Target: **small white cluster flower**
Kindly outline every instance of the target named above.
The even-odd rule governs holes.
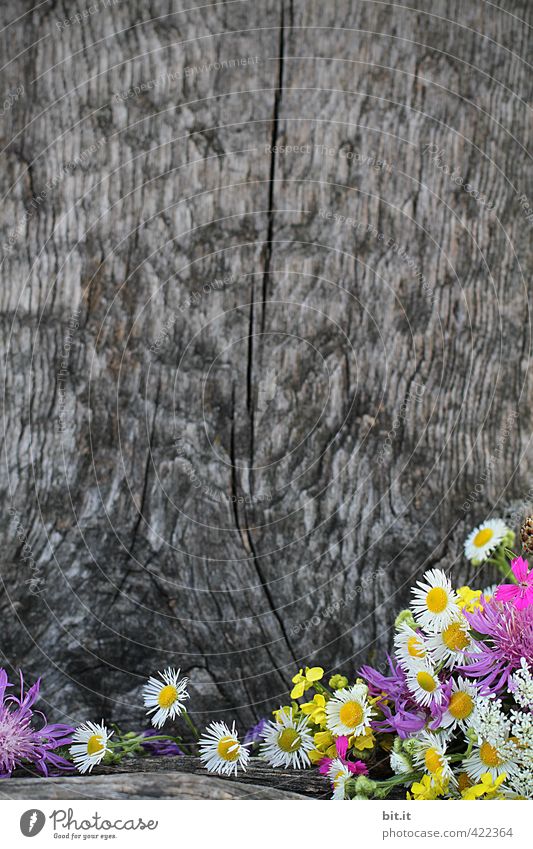
[[[470,727],[474,729],[481,739],[496,747],[500,746],[508,739],[510,731],[510,724],[501,707],[501,700],[488,697],[480,697],[477,701],[473,712],[469,722]]]
[[[527,748],[533,746],[533,713],[517,711],[511,711],[512,735],[517,741],[520,746]]]
[[[522,757],[519,762],[515,764],[508,777],[505,783],[511,792],[521,797],[529,798],[533,798],[533,756],[530,749],[529,757]]]
[[[524,709],[533,709],[533,676],[531,675],[530,668],[525,658],[521,658],[521,667],[510,678],[509,685],[509,689],[513,696],[515,701]]]

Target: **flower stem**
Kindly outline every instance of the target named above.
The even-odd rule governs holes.
[[[323,695],[326,699],[330,699],[332,697],[332,693],[328,688],[316,681],[313,683],[313,687],[317,693]]]
[[[182,709],[182,716],[192,732],[196,741],[200,740],[200,734],[186,709]]]

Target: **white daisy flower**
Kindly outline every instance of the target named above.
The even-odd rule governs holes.
[[[280,708],[277,722],[269,721],[263,732],[263,743],[260,749],[260,755],[274,767],[280,767],[304,768],[310,765],[309,752],[315,748],[313,738],[308,726],[308,718],[293,719],[292,712],[287,713]]]
[[[394,639],[395,647],[395,655],[400,665],[404,671],[408,671],[415,665],[426,657],[427,651],[423,635],[412,628],[407,624],[403,624],[396,634]]]
[[[448,739],[446,734],[437,735],[429,732],[423,731],[415,739],[415,745],[413,758],[415,766],[426,771],[430,776],[440,780],[444,779],[455,785],[456,780],[446,754],[446,746]]]
[[[474,711],[477,698],[478,698],[478,688],[470,681],[459,676],[456,680],[453,681],[449,704],[441,719],[441,726],[451,731],[458,725],[465,733],[470,724],[470,719]]]
[[[369,724],[373,711],[368,702],[368,687],[364,684],[356,684],[351,687],[341,689],[336,691],[332,698],[326,704],[326,727],[337,736],[348,735],[360,735]]]
[[[503,744],[508,740],[510,733],[510,722],[506,715],[502,712],[502,700],[489,697],[478,697],[476,701],[475,708],[469,720],[469,725],[478,735],[482,739],[497,747]]]
[[[344,800],[346,797],[345,786],[347,781],[354,777],[348,768],[339,758],[333,759],[329,768],[327,774],[332,783],[333,789],[332,800]]]
[[[246,767],[249,757],[249,752],[245,744],[240,744],[234,722],[231,729],[223,722],[212,722],[199,739],[200,757],[202,762],[209,772],[226,775],[237,774],[239,767],[246,771]]]
[[[464,654],[475,652],[475,646],[469,634],[469,626],[465,617],[461,615],[429,637],[427,643],[433,660],[436,664],[451,668],[458,664],[465,664],[469,660]]]
[[[442,570],[434,569],[427,571],[424,576],[425,581],[418,581],[417,586],[412,589],[414,597],[411,605],[414,612],[415,618],[424,629],[434,632],[443,628],[459,617],[458,597],[452,588],[450,581]]]
[[[415,701],[422,706],[441,705],[443,694],[441,683],[432,665],[428,662],[424,663],[422,662],[417,666],[413,666],[407,676],[407,685]]]
[[[108,730],[102,721],[99,725],[90,721],[77,727],[72,737],[73,743],[69,749],[73,761],[80,773],[90,772],[95,765],[99,764],[110,749],[108,742],[113,733]]]
[[[466,557],[475,564],[483,563],[498,546],[509,532],[505,522],[500,519],[492,519],[480,525],[471,532],[464,544],[464,552]]]
[[[462,768],[474,783],[478,783],[482,775],[488,772],[494,781],[500,774],[505,773],[509,778],[513,775],[516,765],[515,761],[512,756],[513,752],[512,748],[508,745],[493,746],[491,743],[485,740],[481,740],[474,748],[471,755],[462,762]]]
[[[531,674],[530,667],[525,658],[521,658],[521,665],[519,669],[510,676],[509,685],[509,689],[512,694],[515,701],[522,707],[526,709],[533,709],[533,677]]]
[[[159,672],[161,680],[154,677],[149,678],[142,692],[145,706],[149,708],[147,714],[153,714],[151,721],[154,727],[161,728],[168,719],[173,719],[181,714],[184,710],[183,702],[190,697],[187,691],[188,678],[184,677],[179,681],[180,669],[176,670],[169,667],[163,673]]]

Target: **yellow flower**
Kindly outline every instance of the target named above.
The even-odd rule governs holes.
[[[326,719],[325,705],[326,703],[325,697],[321,694],[316,694],[312,701],[301,705],[300,708],[301,712],[309,716],[312,722],[321,726],[325,725]]]
[[[497,792],[500,786],[506,778],[506,774],[502,773],[493,781],[492,777],[490,773],[486,773],[481,776],[480,783],[473,786],[469,787],[462,791],[462,798],[465,800],[472,800],[480,798],[484,796],[489,799],[501,798],[501,794]]]
[[[443,777],[442,770],[438,770],[430,776],[426,774],[423,775],[421,782],[414,782],[411,788],[413,795],[412,797],[408,791],[407,799],[424,800],[432,800],[444,795],[448,792],[448,779]]]
[[[301,668],[299,671],[292,679],[292,681],[295,685],[291,691],[291,698],[297,699],[301,697],[307,689],[311,688],[315,682],[320,681],[324,674],[324,670],[320,667],[305,668],[305,674]]]
[[[359,735],[350,737],[349,740],[349,746],[352,747],[358,751],[363,751],[366,749],[373,749],[375,742],[375,740],[373,732],[370,726],[365,728],[364,733]]]
[[[329,730],[317,732],[314,735],[314,742],[317,750],[321,753],[321,757],[327,756],[328,757],[337,757],[337,752],[335,742],[335,738]]]
[[[467,586],[462,586],[456,591],[459,598],[458,604],[461,609],[467,612],[471,613],[478,609],[482,609],[483,605],[479,601],[481,594],[481,590],[473,590]]]
[[[407,799],[422,800],[433,800],[437,798],[438,794],[436,789],[432,782],[430,776],[425,774],[422,778],[420,782],[414,782],[411,788],[412,796],[410,792],[406,793]]]
[[[325,753],[315,749],[309,752],[308,755],[310,759],[312,764],[314,765],[318,763],[325,757]]]
[[[279,723],[281,720],[281,715],[284,714],[290,717],[292,716],[294,718],[298,711],[299,707],[298,703],[292,703],[292,706],[283,706],[278,709],[273,711],[272,713],[275,719],[275,721]]]

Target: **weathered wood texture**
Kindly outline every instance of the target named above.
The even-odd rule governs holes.
[[[329,798],[331,794],[328,780],[315,771],[273,770],[256,758],[252,760],[246,773],[240,773],[238,778],[230,777],[220,778],[207,774],[197,757],[166,757],[162,758],[135,758],[118,767],[98,768],[92,776],[70,776],[47,779],[31,777],[16,777],[0,785],[0,798],[71,798],[75,799],[92,798],[170,798],[185,799],[189,798],[228,799],[284,799]]]
[[[295,666],[319,661],[352,674],[360,662],[377,658],[391,643],[390,625],[412,582],[429,566],[453,567],[456,580],[487,584],[494,576],[472,576],[459,561],[462,539],[475,520],[506,509],[517,525],[530,484],[531,389],[529,384],[531,239],[526,203],[533,203],[530,134],[532,4],[527,2],[323,0],[96,2],[96,10],[77,22],[78,4],[2,2],[2,93],[25,89],[2,113],[2,285],[0,291],[4,384],[1,647],[7,666],[45,675],[45,707],[55,719],[120,718],[141,725],[140,685],[147,674],[172,663],[191,677],[191,709],[200,722],[226,716],[246,725],[284,699]],[[446,173],[446,166],[470,185],[464,189]]]

